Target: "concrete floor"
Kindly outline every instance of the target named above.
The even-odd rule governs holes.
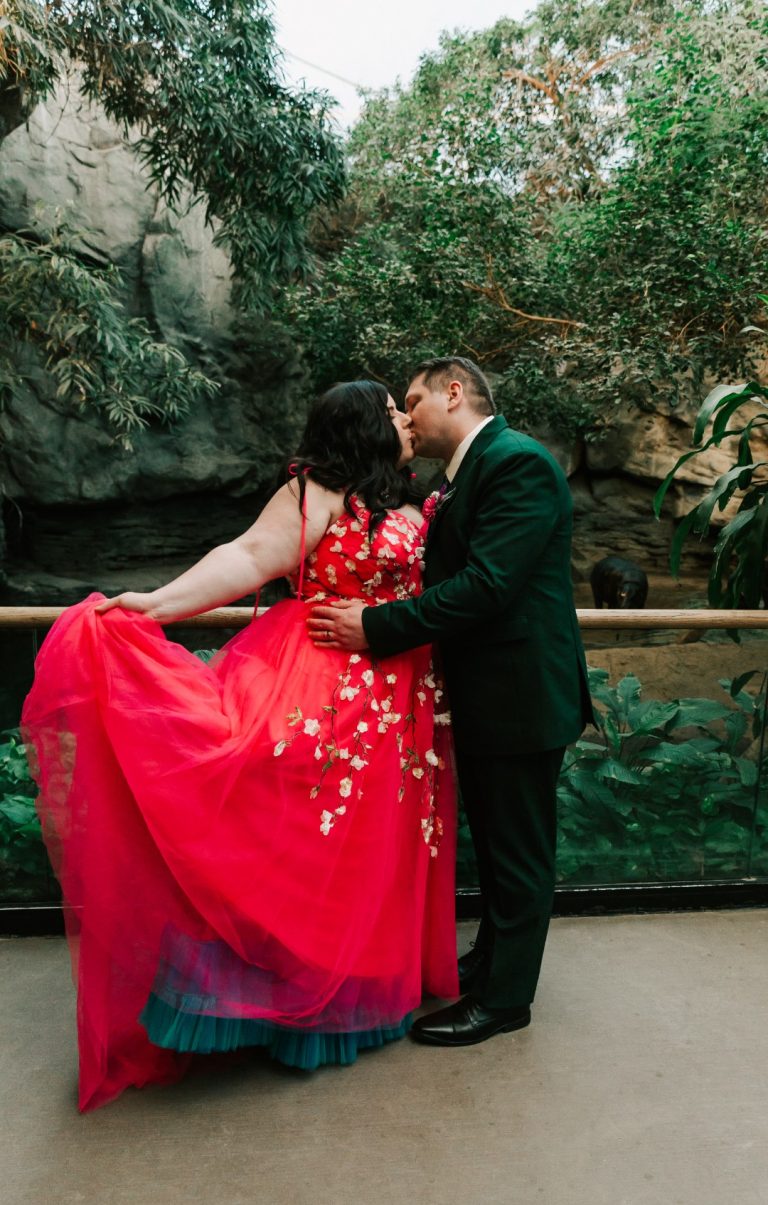
[[[768,1201],[768,911],[555,920],[531,1028],[456,1052],[419,1046],[407,1041],[362,1056],[355,1067],[307,1074],[286,1071],[258,1055],[216,1077],[199,1075],[171,1088],[132,1091],[102,1110],[80,1117],[75,1106],[74,1004],[64,943],[59,939],[0,940],[0,1007],[4,1025],[0,1064],[0,1201],[5,1205],[462,1205],[764,1205]],[[459,945],[467,944],[473,927],[462,925]]]

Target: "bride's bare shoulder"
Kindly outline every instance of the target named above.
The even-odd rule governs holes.
[[[317,512],[325,512],[330,516],[329,521],[332,522],[341,515],[344,510],[344,492],[329,489],[307,476],[305,480],[305,498],[307,510]],[[285,487],[298,502],[300,494],[299,486],[296,479],[291,479]]]
[[[416,506],[410,503],[405,503],[397,509],[397,513],[402,514],[414,523],[419,523],[422,519],[422,513]]]
[[[311,491],[311,495],[319,505],[323,506],[328,512],[331,522],[339,518],[344,511],[344,491],[330,489],[308,479],[307,486],[308,492]]]
[[[341,490],[333,490],[321,484],[308,475],[305,479],[307,492],[310,496],[320,498],[325,502],[330,504],[333,500],[337,500],[339,505],[343,505],[344,492]],[[294,482],[294,488],[298,488]]]

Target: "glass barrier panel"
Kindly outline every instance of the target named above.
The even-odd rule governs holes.
[[[54,902],[60,899],[59,887],[52,873],[40,834],[40,828],[35,807],[36,787],[30,775],[18,728],[22,702],[32,682],[34,662],[42,632],[18,629],[0,629],[0,656],[4,670],[0,684],[0,905],[33,902]]]
[[[768,760],[765,725],[768,633],[743,631],[737,644],[723,631],[584,631],[592,697],[601,727],[591,727],[566,752],[558,788],[558,883],[571,886],[737,880],[768,875],[768,803],[765,795]],[[458,887],[470,890],[478,886],[469,830],[462,813],[459,832]]]
[[[768,740],[765,721],[768,633],[743,631],[737,644],[723,631],[590,631],[584,632],[592,695],[601,722],[567,750],[558,788],[559,830],[557,881],[571,886],[736,880],[768,877]],[[35,791],[17,731],[21,704],[32,679],[34,655],[45,631],[0,630],[0,650],[5,668],[0,693],[0,903],[49,902],[60,898],[40,836],[34,804]],[[234,634],[235,629],[173,628],[172,637],[205,659]],[[468,826],[460,815],[457,885],[461,890],[477,888],[477,877]]]

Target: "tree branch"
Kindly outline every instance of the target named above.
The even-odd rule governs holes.
[[[503,311],[514,315],[520,318],[521,322],[530,322],[552,324],[568,327],[584,328],[587,324],[571,319],[531,314],[511,305],[508,300],[502,287],[494,280],[491,268],[489,263],[489,283],[483,286],[467,281],[462,282],[464,287],[484,297]]]
[[[502,78],[509,79],[517,79],[522,82],[527,83],[535,89],[545,93],[556,107],[561,107],[562,103],[562,98],[555,88],[546,84],[545,82],[530,75],[520,69],[507,69],[502,74]]]

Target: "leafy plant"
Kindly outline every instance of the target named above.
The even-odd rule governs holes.
[[[768,836],[768,814],[758,806],[761,777],[768,771],[762,739],[765,721],[766,677],[755,696],[743,689],[756,671],[719,683],[729,694],[733,706],[700,697],[667,702],[643,701],[640,681],[630,674],[611,689],[606,670],[590,669],[590,689],[601,721],[598,739],[582,739],[567,751],[558,789],[560,813],[559,877],[564,881],[583,882],[688,879],[739,876],[755,871],[755,851]]]
[[[744,689],[757,670],[719,683],[731,698],[731,705],[700,697],[667,702],[643,701],[641,683],[631,674],[610,688],[606,669],[589,669],[590,690],[601,725],[598,737],[579,740],[567,750],[558,786],[559,838],[557,860],[557,878],[562,883],[661,882],[736,877],[768,873],[768,809],[764,801],[764,785],[768,767],[765,743],[766,677],[754,695]],[[477,875],[468,823],[461,812],[458,845],[458,884],[466,888],[477,884]]]
[[[766,557],[768,553],[768,460],[754,461],[751,438],[768,424],[768,388],[756,382],[740,387],[721,385],[712,390],[700,407],[692,437],[693,449],[681,456],[658,489],[654,502],[654,510],[658,519],[667,492],[680,468],[691,459],[728,438],[739,438],[735,463],[719,477],[710,491],[684,518],[677,528],[671,548],[670,565],[672,573],[677,577],[684,543],[690,535],[706,536],[715,510],[723,511],[735,495],[741,494],[736,515],[722,528],[716,543],[708,581],[708,597],[711,606],[727,608],[758,608],[766,593]],[[747,407],[747,414],[737,418],[738,412]]]
[[[63,225],[42,241],[31,231],[0,237],[0,401],[18,387],[21,376],[18,349],[23,344],[39,350],[52,377],[58,400],[99,410],[125,447],[131,447],[131,435],[154,419],[167,422],[183,414],[196,399],[214,396],[219,385],[189,364],[181,352],[154,337],[143,319],[129,318],[118,298],[119,273],[113,266],[97,269],[84,265],[72,246],[73,233]]]
[[[199,649],[193,651],[195,656],[201,660],[205,664],[211,661],[218,651],[217,649]]]
[[[326,93],[290,87],[284,81],[269,0],[157,0],[127,5],[118,0],[65,0],[55,4],[10,0],[0,8],[0,138],[7,136],[60,81],[99,105],[118,124],[147,170],[149,180],[175,212],[201,203],[217,243],[224,245],[233,264],[233,296],[244,317],[264,316],[277,285],[300,279],[311,263],[306,224],[317,205],[331,207],[344,192],[346,177],[343,145],[329,118],[330,99]],[[153,417],[168,421],[183,413],[196,398],[212,395],[217,385],[174,348],[158,340],[145,323],[130,318],[120,304],[117,273],[95,263],[61,223],[48,230],[4,234],[0,248],[0,393],[16,390],[26,374],[39,373],[39,364],[28,348],[38,348],[53,376],[51,391],[63,402],[97,408],[126,447],[134,431]]]
[[[5,3],[0,14],[0,138],[3,138],[25,119],[38,99],[50,91],[61,68],[60,56],[64,43],[57,27],[50,22],[47,7],[34,0],[14,0],[14,3]]]
[[[23,746],[16,730],[4,734],[8,739],[0,745],[0,898],[7,901],[19,899],[47,899],[58,894],[41,837],[40,825],[35,808],[36,787],[30,775]]]

